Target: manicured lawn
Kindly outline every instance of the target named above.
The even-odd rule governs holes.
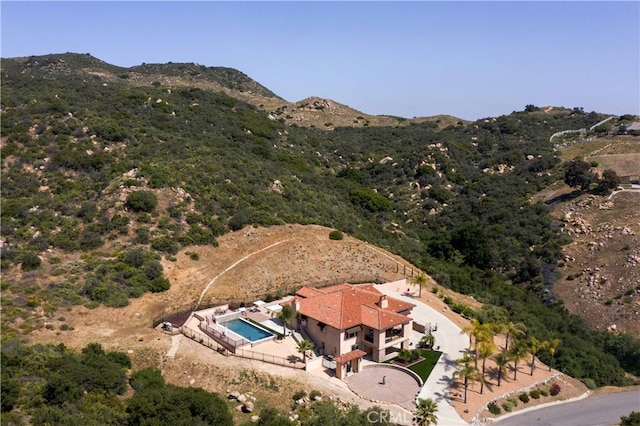
[[[419,351],[421,355],[424,359],[417,363],[411,365],[406,368],[410,369],[420,376],[424,383],[427,379],[442,353],[443,352],[437,351],[424,350],[420,349]]]

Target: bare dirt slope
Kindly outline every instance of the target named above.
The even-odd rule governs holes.
[[[563,224],[565,230],[573,239],[572,243],[564,247],[565,260],[560,277],[553,290],[564,302],[569,311],[583,317],[591,327],[598,329],[606,329],[630,332],[640,337],[640,191],[622,191],[610,197],[583,195],[569,202],[557,205],[553,213]]]
[[[74,307],[59,312],[55,318],[62,318],[73,330],[66,332],[44,329],[33,332],[31,340],[61,342],[73,347],[81,347],[98,337],[105,346],[121,346],[140,341],[146,346],[145,335],[157,337],[151,326],[153,319],[165,312],[187,307],[198,302],[207,303],[213,298],[244,298],[259,297],[267,293],[283,291],[306,284],[326,281],[371,280],[376,277],[391,280],[402,279],[402,272],[410,273],[413,267],[404,260],[385,251],[345,235],[343,240],[329,240],[330,228],[317,226],[285,225],[266,228],[248,228],[219,237],[219,247],[205,246],[191,247],[179,253],[174,261],[163,260],[165,275],[171,282],[171,288],[164,293],[146,294],[140,298],[131,300],[129,306],[122,308],[108,308],[103,306],[93,309]]]

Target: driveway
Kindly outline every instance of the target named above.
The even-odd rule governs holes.
[[[469,339],[466,334],[461,334],[461,329],[444,315],[423,303],[415,299],[397,291],[397,288],[406,288],[406,284],[402,285],[395,283],[388,283],[375,288],[390,296],[415,304],[410,316],[419,324],[431,323],[433,325],[437,324],[437,331],[433,332],[436,342],[442,354],[427,380],[418,394],[418,398],[432,398],[438,405],[438,424],[450,426],[463,425],[469,425],[458,414],[452,404],[449,395],[449,388],[453,380],[453,374],[456,370],[455,360],[461,358],[468,347]]]

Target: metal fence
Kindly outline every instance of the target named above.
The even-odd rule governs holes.
[[[244,358],[257,360],[268,363],[294,368],[301,369],[305,369],[305,363],[298,357],[293,355],[287,358],[276,356],[274,355],[257,352],[241,349],[236,349],[235,355]]]
[[[247,345],[251,343],[249,340],[240,338],[241,339],[235,339],[225,333],[215,329],[204,322],[200,322],[200,329],[213,338],[220,344],[226,347],[232,351],[232,352],[236,352],[238,347]]]
[[[231,354],[242,358],[251,359],[292,368],[301,369],[305,369],[305,363],[296,356],[292,356],[288,358],[247,350],[236,347],[232,347],[233,341],[231,341],[229,347],[216,340],[220,337],[214,338],[206,334],[200,333],[188,327],[181,327],[180,330],[185,336],[213,350],[219,351],[224,350]]]
[[[255,301],[261,299],[269,301],[277,299],[287,294],[293,294],[303,286],[321,288],[344,283],[356,284],[371,283],[380,284],[394,279],[378,274],[373,276],[369,275],[354,275],[309,283],[301,284],[293,284],[287,287],[286,291],[282,290],[277,293],[269,293],[257,294],[250,297],[227,299],[213,299],[205,304],[197,304],[196,302],[167,310],[152,320],[152,327],[154,328],[166,321],[171,322],[177,327],[181,327],[192,312],[211,308],[217,306],[227,305],[242,306],[249,306]],[[395,273],[401,274],[410,277],[415,273],[413,269],[397,262],[395,269]]]
[[[204,334],[198,332],[190,328],[186,327],[181,327],[180,330],[182,334],[214,350],[227,349],[220,345],[220,344],[210,337]]]

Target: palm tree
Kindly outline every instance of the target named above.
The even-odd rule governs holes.
[[[453,378],[458,377],[463,380],[465,392],[464,393],[464,403],[468,402],[467,401],[467,393],[469,382],[473,382],[480,379],[480,375],[476,367],[470,364],[471,358],[467,352],[462,358],[455,361],[461,368],[453,373]]]
[[[307,351],[314,349],[314,343],[308,340],[303,340],[298,343],[297,347],[297,351],[302,354],[303,354],[303,362],[306,364]]]
[[[517,323],[510,322],[502,324],[502,332],[505,333],[505,350],[508,350],[509,346],[509,338],[513,336],[514,337],[520,337],[525,334],[526,326],[522,323]]]
[[[425,347],[432,350],[435,343],[435,336],[431,334],[426,334],[428,335],[423,336],[420,341],[419,344],[420,347]]]
[[[480,342],[493,340],[493,326],[489,323],[482,324],[475,318],[471,318],[469,326],[462,329],[461,333],[469,333],[470,344],[471,346],[473,342],[473,347],[476,354],[475,360],[475,364],[477,368],[478,350],[478,346]],[[472,343],[472,337],[474,338]]]
[[[282,310],[278,313],[277,317],[282,320],[283,324],[283,333],[286,337],[287,333],[287,326],[290,322],[293,315],[293,308],[289,304],[283,306]]]
[[[517,343],[514,345],[512,345],[508,353],[511,359],[514,363],[514,381],[517,377],[518,366],[520,362],[528,353],[526,348],[523,344]]]
[[[531,371],[530,375],[532,376],[535,368],[535,362],[536,356],[539,350],[543,348],[546,342],[541,341],[534,337],[531,337],[527,342],[527,346],[528,353],[532,355],[531,367]]]
[[[421,272],[416,275],[412,278],[413,283],[419,286],[419,297],[421,297],[422,290],[423,288],[426,284],[428,280],[426,275],[422,272]]]
[[[505,349],[494,356],[493,359],[496,364],[498,372],[498,381],[497,386],[499,387],[501,385],[501,381],[502,375],[506,373],[506,368],[509,361],[509,356],[505,353]]]
[[[430,398],[425,399],[421,398],[417,398],[415,414],[414,420],[417,426],[428,426],[432,424],[437,425],[438,419],[435,413],[439,410],[436,402]]]
[[[549,368],[550,372],[553,367],[554,361],[554,357],[557,347],[560,343],[560,339],[556,338],[549,339],[551,340],[546,341],[546,348],[549,353],[551,357],[551,362]]]
[[[481,385],[481,389],[480,393],[483,393],[485,373],[486,359],[492,355],[495,351],[495,344],[491,341],[481,341],[478,347],[477,355],[481,357],[483,361],[482,364]]]

